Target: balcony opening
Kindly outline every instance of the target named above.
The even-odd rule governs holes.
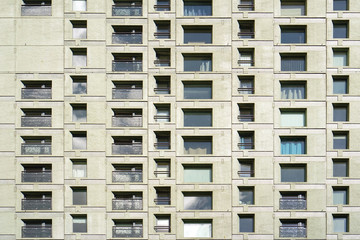
[[[50,136],[25,136],[23,137],[22,138],[23,142],[21,146],[21,154],[24,155],[52,155],[51,146],[52,137]]]
[[[22,227],[22,232],[21,237],[24,238],[52,238],[52,220],[50,219],[22,219],[22,220],[24,224]]]
[[[239,110],[238,120],[242,122],[254,122],[254,104],[238,104]]]
[[[171,176],[171,163],[170,159],[154,159],[156,166],[156,170],[154,171],[154,175],[158,178],[167,178]]]
[[[280,232],[279,237],[302,238],[306,238],[307,236],[307,231],[306,220],[300,219],[284,219],[280,220],[281,224],[280,228]]]
[[[114,59],[112,63],[112,71],[116,72],[120,71],[125,72],[142,72],[143,70],[143,64],[142,62],[143,58],[142,53],[114,53],[112,54],[114,58]]]
[[[254,204],[255,196],[254,198],[255,191],[254,187],[249,187],[245,186],[247,187],[239,187],[239,204],[242,205],[252,205]]]
[[[85,48],[71,48],[72,54],[72,66],[75,67],[86,67],[87,65],[87,49]]]
[[[112,44],[142,44],[142,26],[112,26],[114,30],[114,32],[112,35]]]
[[[87,21],[85,20],[71,20],[72,26],[73,26],[72,37],[75,39],[86,39],[87,37]]]
[[[184,230],[183,236],[186,238],[211,238],[213,234],[212,233],[212,220],[206,219],[185,219],[183,220],[184,228],[183,226]]]
[[[213,146],[212,142],[213,140],[211,136],[210,137],[206,136],[185,136],[183,137],[184,145],[184,154],[189,155],[196,155],[201,154],[199,155],[211,154],[213,153],[212,144]]]
[[[184,210],[212,210],[212,200],[213,196],[212,192],[183,192],[184,198],[183,207],[184,205]]]
[[[212,71],[212,54],[204,53],[197,53],[195,54],[183,54],[184,62],[184,71],[196,71],[205,72]]]
[[[72,177],[75,178],[86,178],[87,176],[87,160],[85,159],[71,159],[72,165]]]
[[[112,109],[114,113],[114,115],[112,118],[112,126],[115,127],[142,127],[143,124],[142,109]]]
[[[212,109],[183,109],[184,117],[184,127],[211,127],[212,125]]]
[[[306,210],[307,208],[306,192],[281,192],[281,197],[279,200],[279,209],[282,210]]]
[[[254,0],[240,0],[238,7],[239,11],[253,11],[255,8],[254,4]]]
[[[73,131],[71,132],[72,138],[72,149],[75,150],[86,150],[87,148],[87,132],[85,131]]]
[[[129,220],[125,219],[117,220],[114,219],[115,226],[113,226],[113,230],[112,237],[115,238],[142,238],[143,236],[143,220],[139,219],[133,219]]]
[[[24,170],[22,172],[21,178],[21,182],[52,182],[52,165],[50,164],[22,164]]]
[[[75,11],[86,11],[87,9],[87,1],[85,0],[72,0],[72,10]]]
[[[141,164],[113,164],[114,171],[112,173],[112,182],[142,182],[143,180],[143,169]]]
[[[240,57],[238,61],[238,65],[242,67],[249,67],[254,66],[254,49],[238,49],[239,55]]]
[[[280,82],[281,86],[281,99],[306,99],[306,82],[298,81],[282,81]]]
[[[281,71],[306,71],[307,66],[306,65],[306,54],[282,54],[280,55],[281,59]]]
[[[212,99],[212,81],[183,81],[184,89],[184,99]]]
[[[155,66],[158,67],[169,67],[171,66],[171,62],[170,49],[168,48],[154,48],[155,53],[156,57],[156,59],[154,62]]]
[[[24,99],[51,99],[52,97],[52,82],[50,81],[21,81],[24,86],[21,90],[21,98]]]
[[[281,171],[281,182],[306,182],[307,177],[306,168],[306,164],[282,164],[280,165]]]
[[[157,11],[170,11],[170,0],[157,0],[156,5],[154,5],[154,9]]]
[[[255,148],[254,133],[253,131],[240,131],[242,132],[238,132],[240,140],[240,143],[239,141],[238,146],[240,150],[253,149]]]
[[[255,23],[254,25],[254,20],[240,20],[242,21],[238,21],[239,26],[239,30],[238,37],[241,39],[253,39],[255,35],[254,29]]]
[[[239,177],[253,177],[255,176],[254,165],[254,159],[238,159],[239,163],[239,168],[240,170],[238,172]]]
[[[213,173],[212,169],[212,165],[204,164],[199,164],[195,165],[191,164],[192,165],[183,165],[184,171],[183,179],[184,183],[208,183],[212,182],[213,177],[212,174]]]
[[[72,82],[72,94],[87,94],[87,76],[71,76]]]
[[[112,7],[112,16],[142,16],[142,1],[140,0],[112,0],[114,1],[114,5]]]
[[[171,118],[170,113],[170,104],[155,104],[156,114],[154,117],[155,121],[158,122],[170,122]]]
[[[207,44],[211,44],[212,42],[212,26],[205,26],[193,25],[189,25],[187,26],[182,26],[184,31],[184,44],[199,43]]]
[[[171,205],[171,188],[169,187],[155,187],[156,196],[154,200],[155,204],[158,205]]]
[[[347,76],[333,76],[333,94],[348,94],[349,92],[349,77]]]
[[[23,196],[22,203],[22,210],[51,210],[52,208],[52,193],[50,192],[22,192]]]
[[[142,81],[113,81],[114,87],[112,90],[112,98],[115,99],[142,99],[143,97],[143,85]]]
[[[52,1],[50,0],[22,0],[23,3],[21,7],[21,16],[51,16],[52,14]]]
[[[26,108],[21,109],[24,115],[21,118],[21,127],[51,127],[52,116],[52,109],[45,108],[41,109],[35,109]]]
[[[170,22],[171,21],[154,21],[154,22],[156,26],[156,32],[154,34],[155,38],[158,39],[169,39],[171,38],[171,34],[170,29],[171,31]]]
[[[85,104],[71,104],[72,110],[72,121],[75,122],[86,122],[87,120],[87,105]]]
[[[184,16],[211,16],[212,14],[212,1],[210,0],[183,0],[184,4]]]
[[[156,131],[155,133],[154,131],[156,138],[156,142],[154,144],[155,149],[159,150],[163,150],[170,149],[171,147],[171,143],[170,141],[171,137],[170,131]]]
[[[162,214],[157,214],[155,215],[156,221],[156,225],[154,227],[155,232],[171,233],[171,217],[170,215]]]
[[[156,87],[154,88],[154,92],[157,94],[170,94],[171,92],[171,77],[169,76],[154,76],[156,83]]]
[[[254,76],[238,76],[239,81],[239,85],[238,92],[240,94],[253,94],[255,93],[254,80]]]
[[[143,208],[143,196],[142,192],[113,192],[114,196],[114,198],[112,201],[112,210],[142,210]]]
[[[112,154],[115,155],[142,155],[142,137],[140,136],[113,136],[114,144],[113,142],[112,149]]]

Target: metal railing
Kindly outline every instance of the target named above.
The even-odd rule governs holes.
[[[156,205],[169,205],[171,204],[171,200],[170,197],[157,197],[159,198],[155,198],[154,201]]]
[[[254,4],[239,4],[238,7],[239,11],[253,11],[254,9]]]
[[[21,126],[24,127],[51,127],[51,120],[52,120],[51,116],[22,116],[21,119]]]
[[[22,199],[22,210],[51,210],[52,208],[52,202],[51,198],[47,198],[45,199]]]
[[[52,236],[52,227],[50,226],[23,226],[22,229],[22,238],[51,238]]]
[[[154,35],[156,39],[169,39],[171,36],[170,30],[169,32],[155,32]]]
[[[239,38],[254,38],[254,32],[239,32],[238,35]]]
[[[51,153],[51,144],[39,144],[23,143],[21,146],[21,154],[24,155],[50,155]]]
[[[170,142],[156,142],[155,144],[154,142],[154,147],[159,150],[164,149],[170,149],[171,146]]]
[[[122,4],[112,5],[112,16],[142,16],[142,6],[140,5]]]
[[[252,114],[242,114],[238,115],[238,120],[244,122],[253,122],[254,120],[254,115]]]
[[[142,182],[143,180],[142,174],[143,175],[141,170],[137,170],[133,171],[129,170],[116,170],[112,172],[112,181],[115,182]]]
[[[52,14],[52,9],[51,4],[47,4],[43,5],[39,4],[27,4],[21,6],[21,15],[24,16],[51,16]]]
[[[52,175],[51,171],[32,172],[26,171],[22,171],[22,182],[51,182],[52,180]]]
[[[279,202],[281,211],[282,210],[302,210],[307,209],[307,203],[306,199],[302,198],[292,197],[294,198],[280,198]]]
[[[141,127],[142,125],[142,116],[113,116],[112,119],[112,126],[115,127]]]
[[[139,72],[143,71],[142,61],[136,61],[118,60],[113,60],[112,65],[112,71],[126,71]]]
[[[112,98],[115,99],[142,99],[143,92],[142,88],[127,88],[129,89],[123,88],[113,88],[112,93]]]
[[[170,116],[168,115],[155,115],[154,118],[157,122],[170,122]]]
[[[294,225],[296,226],[281,226],[280,229],[280,237],[300,237],[305,238],[307,235],[307,231],[306,227],[302,226]]]
[[[156,59],[158,60],[154,60],[154,62],[155,66],[160,67],[167,67],[171,66],[171,64],[170,60],[164,60]]]
[[[130,238],[134,237],[138,238],[142,238],[143,234],[143,227],[141,226],[131,226],[127,227],[123,226],[114,226],[113,229],[113,238]]]
[[[162,87],[164,88],[154,88],[154,92],[157,94],[170,94],[170,88]]]
[[[21,91],[21,98],[24,99],[51,99],[52,97],[52,92],[51,88],[22,88]]]
[[[170,175],[170,171],[154,171],[154,175],[157,177],[160,175],[165,175],[165,177],[169,177]]]
[[[159,5],[154,5],[154,7],[156,10],[157,11],[170,11],[170,5],[169,4],[165,5],[166,4],[162,5],[161,4]]]
[[[170,226],[154,226],[155,233],[156,232],[171,232],[171,230]]]
[[[252,142],[248,142],[250,143],[238,143],[238,146],[241,150],[246,149],[254,149],[254,143]]]
[[[254,88],[238,88],[238,93],[241,94],[254,94]]]
[[[239,67],[240,66],[254,66],[254,61],[252,60],[238,60]]]
[[[142,210],[143,208],[143,202],[142,198],[138,198],[116,198],[112,200],[112,209],[115,210]]]
[[[142,155],[142,145],[141,143],[139,144],[113,144],[112,147],[112,154],[127,155]]]
[[[142,33],[140,32],[133,33],[131,32],[125,33],[125,32],[123,33],[113,33],[112,36],[112,43],[115,44],[142,44]]]
[[[251,171],[238,171],[239,178],[240,177],[254,177],[254,171],[250,170]]]

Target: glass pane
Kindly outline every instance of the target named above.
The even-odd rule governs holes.
[[[184,153],[187,154],[212,154],[212,142],[210,141],[197,141],[185,140],[184,143]]]
[[[333,83],[333,93],[336,94],[347,94],[348,92],[347,81],[346,79],[344,80],[334,80]]]
[[[305,113],[303,112],[281,112],[281,126],[285,127],[290,126],[294,127],[294,126],[298,127],[302,127],[305,126]]]
[[[347,218],[345,217],[334,217],[333,220],[334,228],[334,232],[347,232]]]
[[[184,1],[184,16],[211,16],[212,14],[212,9],[211,2],[201,1]]]
[[[73,67],[85,67],[87,64],[87,59],[86,55],[73,55],[72,64],[73,62]]]
[[[184,181],[185,183],[192,182],[204,182],[202,183],[212,182],[212,172],[211,168],[205,167],[207,168],[195,167],[193,168],[189,167],[185,167],[184,170]]]
[[[184,84],[184,99],[211,99],[212,97],[212,88],[211,84],[203,83],[205,84]]]
[[[73,177],[86,177],[87,171],[87,167],[86,162],[73,162]]]
[[[334,161],[333,164],[333,176],[336,177],[347,177],[348,175],[348,163],[344,161]]]
[[[281,6],[281,15],[288,16],[301,16],[305,15],[305,3],[303,2],[294,2],[290,1],[286,2],[282,1]]]
[[[187,210],[208,210],[212,209],[212,196],[210,195],[197,195],[199,196],[194,195],[190,196],[184,196],[184,209]]]
[[[347,25],[346,23],[340,24],[338,23],[334,23],[333,26],[333,38],[347,38],[348,36],[347,29]]]
[[[240,227],[240,232],[254,232],[254,220],[252,216],[241,216],[239,217]]]
[[[212,43],[212,31],[211,29],[207,30],[195,29],[192,30],[188,29],[189,30],[184,30],[184,43],[189,43],[193,42],[202,43]]]
[[[73,94],[86,94],[87,92],[87,83],[85,82],[73,82]]]
[[[299,85],[291,84],[282,84],[281,87],[281,98],[284,99],[305,99],[305,85],[303,84]]]
[[[73,0],[73,11],[86,11],[86,0]]]
[[[281,154],[305,154],[305,141],[300,139],[289,139],[285,140],[281,140]]]
[[[87,28],[73,28],[73,38],[80,39],[86,39],[87,35]]]
[[[87,119],[86,108],[73,108],[73,113],[72,120],[75,122],[85,122]]]
[[[306,71],[305,66],[305,57],[300,57],[292,56],[290,57],[281,57],[281,71]]]
[[[347,107],[334,107],[333,110],[333,121],[348,121],[347,116]]]
[[[305,176],[305,168],[301,166],[297,167],[298,166],[291,166],[287,167],[281,167],[281,182],[304,182],[306,181]]]
[[[336,11],[348,10],[348,5],[347,0],[333,0],[333,10]]]
[[[73,217],[73,232],[87,232],[87,221],[86,217]]]
[[[72,147],[72,149],[76,149],[80,150],[82,149],[86,149],[87,143],[87,138],[82,136],[73,136]]]
[[[305,29],[282,29],[281,32],[281,43],[305,43]]]
[[[196,111],[184,111],[184,126],[195,126],[193,127],[202,126],[212,126],[212,113],[199,110],[200,111],[194,112]]]
[[[212,71],[212,60],[208,58],[184,58],[184,71]]]
[[[210,223],[184,223],[184,237],[211,237],[212,235],[212,224]]]
[[[87,194],[86,189],[73,189],[73,205],[86,205],[87,203]]]
[[[248,204],[246,205],[254,204],[254,193],[253,189],[239,188],[239,204]]]
[[[348,56],[347,52],[341,52],[337,51],[333,53],[333,66],[338,67],[344,66],[348,66],[347,60]]]
[[[338,190],[333,190],[333,204],[336,205],[340,204],[342,205],[347,204],[347,190],[343,189],[342,190],[336,189]]]
[[[333,148],[336,149],[347,149],[347,135],[334,135],[333,138]]]

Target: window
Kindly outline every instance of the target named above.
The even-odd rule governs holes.
[[[184,126],[187,127],[199,127],[212,126],[212,109],[183,109],[184,117]]]
[[[348,76],[333,76],[333,94],[348,94]]]
[[[21,81],[24,86],[21,90],[21,99],[51,99],[52,97],[52,82],[50,81]]]
[[[333,187],[333,205],[347,205],[348,203],[348,188],[340,187]]]
[[[348,149],[348,132],[333,132],[333,149]]]
[[[349,231],[348,220],[348,215],[340,215],[334,214],[333,217],[333,231],[335,232],[339,232],[339,233],[343,232],[347,232]]]
[[[303,210],[307,209],[306,192],[281,192],[281,197],[279,200],[279,208],[282,210]]]
[[[254,159],[239,159],[239,163],[240,169],[238,172],[239,177],[254,177]]]
[[[302,127],[306,126],[306,110],[304,109],[280,109],[281,115],[281,126],[284,127]]]
[[[73,11],[86,11],[87,9],[87,4],[86,0],[72,0],[73,4],[72,7],[73,5]]]
[[[142,0],[113,0],[115,4],[112,8],[112,15],[115,16],[142,16]]]
[[[85,160],[81,160],[75,159],[77,160],[72,160],[72,174],[74,178],[83,178],[87,177],[87,161]]]
[[[291,25],[293,26],[281,26],[281,43],[306,43],[306,26],[295,26]]]
[[[72,187],[73,197],[73,205],[86,205],[87,203],[87,188],[85,187]]]
[[[170,11],[170,0],[157,0],[156,6],[155,4],[154,7],[157,11]]]
[[[184,224],[184,237],[200,238],[205,237],[203,238],[209,237],[207,238],[212,237],[212,221],[210,220],[203,220],[198,219],[194,220],[183,220]]]
[[[348,38],[348,21],[333,21],[333,38]]]
[[[184,0],[184,16],[211,16],[212,14],[212,1],[210,0]]]
[[[112,118],[112,126],[115,127],[141,127],[143,122],[142,117],[142,109],[131,109],[126,108],[122,109],[112,109],[114,113],[114,115]]]
[[[349,171],[348,160],[346,159],[333,159],[333,177],[348,177],[349,175]]]
[[[238,49],[240,57],[240,59],[238,61],[239,66],[243,66],[241,67],[248,66],[254,66],[254,49]]]
[[[299,219],[301,220],[295,219],[286,219],[284,220],[279,220],[281,221],[280,232],[279,236],[283,238],[283,237],[300,238],[306,238],[307,236],[306,220]]]
[[[212,137],[197,137],[193,136],[195,137],[183,137],[184,143],[184,154],[212,154]]]
[[[143,58],[142,53],[113,53],[114,61],[113,59],[112,71],[135,72],[141,72],[143,71],[143,67],[142,62]]]
[[[131,135],[133,136],[113,136],[114,144],[113,142],[112,149],[112,154],[129,155],[142,155],[142,136],[137,136]]]
[[[240,4],[238,6],[239,11],[253,11],[254,9],[254,0],[240,0]]]
[[[253,39],[255,35],[254,28],[254,20],[247,21],[245,20],[241,20],[243,21],[238,21],[239,26],[239,30],[238,37],[241,39]]]
[[[237,132],[239,133],[240,141],[238,145],[241,150],[250,149],[255,149],[254,132]]]
[[[185,192],[183,193],[184,197],[184,210],[211,210],[212,208],[212,193],[210,192]]]
[[[154,34],[155,38],[158,39],[170,39],[171,35],[170,29],[171,31],[170,22],[171,21],[154,21],[154,22],[156,26],[156,32]]]
[[[281,166],[280,164],[281,170],[281,182],[306,182],[306,165],[288,164],[282,164]]]
[[[71,104],[72,108],[72,121],[75,122],[86,122],[87,120],[87,109],[86,104]]]
[[[72,93],[75,94],[86,94],[87,92],[87,76],[71,76],[72,80]]]
[[[285,55],[281,54],[281,71],[306,71],[306,55],[298,55],[294,54],[290,55]]]
[[[305,0],[300,0],[296,1],[290,0],[281,0],[281,15],[284,16],[302,16],[306,15],[306,4]]]
[[[201,26],[197,25],[195,26],[183,26],[184,32],[184,42],[185,44],[190,43],[203,43],[208,44],[212,43],[212,26]]]
[[[87,21],[80,21],[74,20],[72,21],[71,22],[73,27],[73,31],[72,34],[73,38],[78,39],[86,39],[87,37]]]
[[[184,165],[184,183],[207,183],[212,182],[212,166],[210,165]]]
[[[253,205],[254,203],[254,187],[239,187],[239,204],[244,205]]]
[[[170,205],[171,203],[171,188],[169,187],[155,187],[156,195],[156,199],[155,197],[154,201],[156,205]]]
[[[155,105],[156,111],[156,115],[154,117],[155,121],[158,122],[170,122],[171,117],[170,116],[170,105],[168,104],[157,104]]]
[[[239,85],[238,92],[240,94],[253,94],[255,93],[254,84],[254,76],[238,76],[239,81]]]
[[[281,82],[281,99],[306,99],[306,83],[302,82]]]
[[[206,81],[185,81],[187,82],[183,82],[184,86],[184,99],[212,99],[212,82]]]
[[[342,49],[334,48],[333,51],[333,66],[336,67],[349,66],[348,59],[348,49]]]
[[[50,192],[43,192],[45,191],[37,192],[32,191],[30,192],[21,192],[23,195],[23,199],[21,199],[21,210],[52,210],[52,193]]]
[[[239,113],[238,120],[242,122],[253,122],[254,120],[254,104],[239,104]]]
[[[155,66],[158,67],[167,67],[171,66],[171,64],[170,57],[171,59],[170,53],[170,49],[168,48],[154,48],[155,53],[156,57],[156,60],[154,62]]]
[[[155,215],[156,221],[156,226],[154,228],[156,232],[171,232],[170,223],[170,215]]]
[[[75,67],[86,67],[87,65],[87,49],[85,48],[74,48],[76,49],[71,49],[73,55],[72,56],[72,66]]]
[[[241,214],[240,216],[239,214],[239,231],[242,232],[254,232],[254,225],[255,227],[254,220],[254,215],[245,215]]]
[[[22,220],[24,224],[22,227],[22,233],[21,238],[37,238],[35,239],[42,238],[52,238],[52,220],[50,219],[24,219]]]
[[[72,149],[75,150],[85,150],[87,147],[87,136],[86,132],[71,132],[72,136]]]
[[[72,215],[73,221],[73,232],[76,233],[83,233],[87,232],[87,216],[85,215]]]
[[[349,121],[348,116],[348,104],[333,104],[333,120],[334,122]]]
[[[336,11],[344,11],[348,10],[348,0],[333,0],[333,10]]]
[[[154,88],[154,92],[157,94],[169,94],[171,93],[171,89],[170,87],[171,83],[170,80],[170,76],[155,76],[156,84],[156,88]]]
[[[142,26],[133,26],[135,25],[127,26],[123,26],[125,25],[117,26],[116,25],[112,26],[115,32],[112,35],[112,43],[115,44],[142,44]]]
[[[306,154],[306,137],[282,137],[280,138],[281,142],[281,153],[282,155],[295,154]]]
[[[23,4],[21,7],[21,16],[50,16],[52,15],[52,11],[51,7],[52,1],[50,0],[22,0]]]
[[[202,53],[203,54],[200,53],[196,54],[183,54],[184,60],[184,71],[202,71],[200,72],[212,71],[212,54]]]
[[[168,159],[157,159],[155,160],[156,166],[156,171],[154,171],[155,176],[160,178],[169,177],[171,176],[170,165],[170,160]]]
[[[112,182],[142,182],[143,180],[143,169],[141,164],[114,164],[113,167],[114,167],[114,171],[112,173]]]
[[[112,98],[115,99],[142,99],[143,91],[142,87],[143,87],[142,81],[113,81],[115,88],[112,89]]]
[[[157,131],[155,132],[154,132],[156,136],[156,141],[154,145],[157,150],[171,149],[170,136],[170,131]]]

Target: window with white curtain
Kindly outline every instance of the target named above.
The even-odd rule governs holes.
[[[80,48],[82,49],[71,49],[72,53],[72,66],[75,67],[86,67],[87,65],[87,51],[88,50]]]
[[[281,112],[281,126],[284,127],[304,127],[306,124],[306,110],[296,109],[282,109]]]
[[[333,215],[333,232],[340,232],[338,233],[344,232],[348,232],[348,215]]]
[[[285,55],[281,55],[281,71],[306,71],[306,55],[302,54],[301,55],[297,54],[292,55],[286,54]]]
[[[73,0],[73,11],[86,11],[87,9],[87,4],[86,0]]]
[[[348,50],[346,49],[333,49],[333,66],[336,67],[349,66],[348,59]]]
[[[86,39],[87,37],[87,22],[85,21],[71,21],[73,28],[73,38],[78,39]]]
[[[87,164],[86,160],[73,160],[72,163],[72,173],[74,178],[82,178],[87,176]]]
[[[302,82],[281,82],[281,99],[306,99],[306,84]]]
[[[183,137],[184,141],[184,154],[212,154],[212,137]]]
[[[184,220],[184,237],[188,237],[199,238],[203,237],[206,238],[212,237],[212,224],[211,220],[204,220],[206,221],[196,220],[197,221]]]
[[[184,168],[184,182],[187,183],[194,182],[203,183],[212,182],[212,166],[210,165],[185,165]]]
[[[306,154],[306,145],[305,147],[306,138],[304,137],[281,137],[281,153],[282,155],[297,154]]]

